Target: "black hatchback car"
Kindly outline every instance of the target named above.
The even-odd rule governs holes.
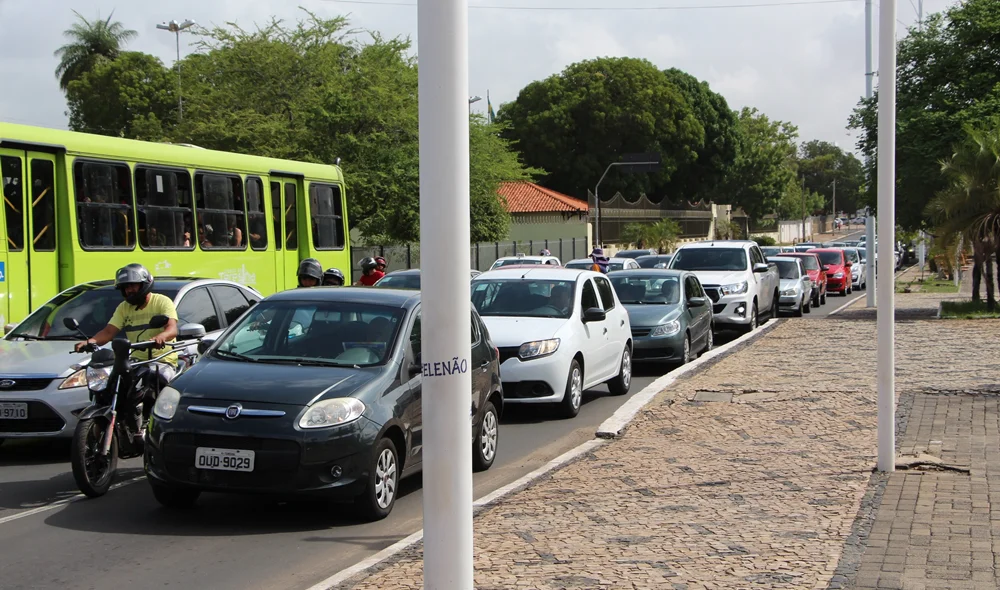
[[[201,491],[317,495],[337,499],[352,499],[370,520],[385,518],[393,507],[400,479],[421,470],[422,439],[420,336],[420,294],[410,291],[355,288],[316,288],[285,291],[264,299],[208,348],[200,361],[159,394],[147,432],[144,467],[156,499],[168,508],[194,504]],[[496,456],[503,401],[497,350],[476,311],[471,312],[472,357],[471,430],[474,470],[488,470]]]

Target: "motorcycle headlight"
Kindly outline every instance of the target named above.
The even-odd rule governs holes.
[[[650,331],[650,336],[668,336],[673,335],[679,332],[681,327],[679,320],[673,320],[657,326]]]
[[[58,389],[62,390],[86,386],[88,383],[86,367],[78,370],[64,380],[62,384],[59,385]]]
[[[748,288],[748,281],[743,281],[738,283],[727,285],[723,285],[721,288],[722,293],[725,295],[743,294],[747,292]]]
[[[365,410],[365,406],[360,400],[353,398],[335,398],[320,401],[308,408],[301,417],[298,424],[299,428],[308,429],[330,427],[346,424],[358,419]]]
[[[86,369],[86,380],[88,388],[93,391],[103,391],[107,386],[112,369],[112,367],[104,367],[96,368],[89,365]]]
[[[159,394],[153,409],[153,414],[162,419],[169,420],[173,418],[177,411],[181,395],[179,391],[167,385]]]
[[[527,342],[521,345],[519,349],[518,356],[522,359],[536,358],[553,354],[558,348],[560,343],[560,339],[551,339],[545,340]]]

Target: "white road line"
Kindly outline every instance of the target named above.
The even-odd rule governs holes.
[[[834,310],[827,314],[827,318],[828,317],[832,316],[842,311],[848,307],[863,299],[863,296],[859,296],[851,300]]]
[[[0,525],[37,514],[56,509],[66,505],[86,498],[85,494],[80,493],[71,497],[60,500],[43,506],[28,510],[23,511],[16,514],[0,518]],[[124,481],[114,485],[109,488],[109,492],[116,489],[145,479],[145,476],[141,476]]]

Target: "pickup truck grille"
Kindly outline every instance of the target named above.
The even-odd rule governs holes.
[[[712,301],[713,303],[717,303],[721,297],[721,290],[719,286],[715,285],[704,285],[703,288],[706,293]]]

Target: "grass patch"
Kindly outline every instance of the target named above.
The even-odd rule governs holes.
[[[896,281],[896,293],[906,293],[908,288],[911,292],[930,293],[957,293],[960,289],[954,285],[953,281],[945,279],[939,279],[935,276],[927,276],[922,280],[918,279],[911,281]]]
[[[943,301],[941,304],[941,319],[1000,319],[1000,305],[993,311],[987,310],[987,306],[985,301]]]

